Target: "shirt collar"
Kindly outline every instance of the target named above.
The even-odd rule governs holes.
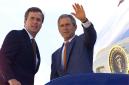
[[[69,42],[73,41],[72,40],[75,36],[75,35],[68,40],[69,41],[64,41],[64,43]]]
[[[30,39],[33,39],[33,36],[29,33],[27,29],[25,28],[26,31],[29,36]]]

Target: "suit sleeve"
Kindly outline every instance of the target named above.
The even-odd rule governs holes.
[[[90,62],[92,67],[93,63],[93,53],[94,45],[96,41],[96,36],[97,38],[96,32],[93,25],[92,23],[88,28],[85,28],[82,24],[84,31],[83,37],[84,36],[83,38],[84,42],[84,46],[86,46],[89,56],[88,59],[89,57],[89,62]]]
[[[18,40],[20,39],[17,38],[16,31],[11,31],[10,34],[9,32],[7,36],[6,36],[1,49],[0,52],[0,66],[1,72],[0,72],[2,76],[6,82],[10,79],[15,79],[15,73],[13,73],[12,67],[14,63],[16,55],[19,50],[19,44]]]
[[[88,48],[93,48],[96,41],[97,35],[93,25],[92,23],[88,28],[86,28],[82,25],[83,26],[84,34],[84,39],[85,43]]]

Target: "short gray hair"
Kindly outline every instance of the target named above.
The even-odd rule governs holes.
[[[68,14],[63,14],[59,16],[58,20],[58,24],[59,26],[60,19],[68,17],[68,19],[69,17],[71,21],[74,26],[76,25],[76,21],[74,17],[72,15]]]

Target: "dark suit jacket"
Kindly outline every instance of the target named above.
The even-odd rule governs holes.
[[[0,72],[2,79],[3,77],[4,82],[6,82],[10,79],[16,79],[21,82],[22,85],[33,85],[34,83],[34,76],[35,74],[38,70],[40,62],[40,56],[39,51],[37,46],[37,55],[39,62],[38,60],[38,64],[36,68],[36,63],[35,59],[36,61],[33,51],[31,41],[29,37],[29,36],[25,30],[25,29],[22,30],[14,30],[10,32],[9,32],[4,41],[2,47],[0,51]],[[7,84],[2,84],[2,85],[6,85]]]
[[[92,24],[90,27],[85,29],[83,26],[84,29],[84,33],[83,34],[79,36],[75,36],[71,42],[69,44],[67,50],[67,68],[65,72],[62,68],[61,61],[62,54],[63,44],[62,47],[57,50],[57,51],[52,54],[52,58],[51,73],[51,78],[49,79],[53,79],[67,74],[73,74],[86,73],[90,73],[94,72],[92,71],[93,55],[93,50],[96,39],[96,32],[93,26]]]

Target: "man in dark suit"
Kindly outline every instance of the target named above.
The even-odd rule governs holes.
[[[42,26],[42,24],[44,20],[44,15],[40,9],[36,7],[32,7],[28,9],[25,14],[24,25],[25,28],[22,30],[13,30],[7,34],[7,35],[3,43],[2,47],[0,51],[0,77],[2,81],[0,83],[3,83],[1,85],[34,85],[34,76],[38,70],[40,62],[40,56],[37,44],[36,43],[34,40],[35,37],[37,33],[38,33]]]
[[[96,32],[92,24],[87,18],[85,14],[85,12],[82,6],[76,3],[73,6],[75,13],[72,13],[74,16],[82,22],[82,26],[84,31],[84,33],[79,36],[75,35],[75,32],[77,27],[76,22],[72,15],[64,14],[59,17],[58,22],[58,28],[60,33],[64,39],[64,42],[61,48],[57,49],[52,55],[51,73],[51,80],[55,78],[63,76],[69,74],[89,73],[91,73],[93,72],[92,68],[93,58],[93,51],[94,45],[96,41]]]

